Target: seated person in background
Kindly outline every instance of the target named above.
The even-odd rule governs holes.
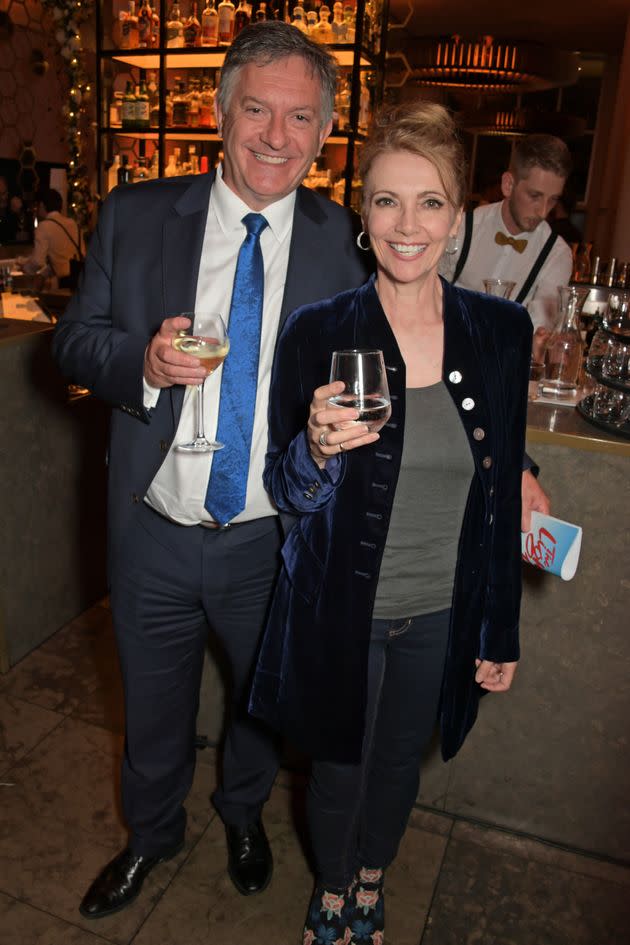
[[[9,205],[10,211],[10,215],[15,225],[15,234],[14,239],[16,243],[26,243],[30,242],[32,238],[30,214],[26,210],[22,197],[16,194],[11,197]]]
[[[77,222],[62,213],[62,198],[60,193],[53,189],[47,189],[38,195],[36,209],[38,225],[35,231],[33,252],[28,256],[16,260],[26,274],[41,274],[46,276],[48,288],[54,289],[63,286],[70,276],[70,260],[83,258],[85,251],[82,236]]]
[[[536,134],[521,139],[515,146],[509,169],[501,177],[502,201],[482,206],[466,214],[458,230],[455,252],[446,254],[441,263],[441,272],[454,283],[465,288],[483,291],[483,279],[499,278],[516,282],[512,297],[527,307],[535,328],[552,328],[557,311],[557,286],[568,284],[572,273],[572,254],[566,242],[552,231],[546,219],[561,196],[571,169],[570,153],[565,143],[559,138],[545,134]]]
[[[304,945],[322,942],[383,943],[383,884],[385,871],[395,857],[418,791],[420,763],[439,720],[444,759],[454,756],[474,723],[481,693],[509,690],[519,656],[521,474],[524,446],[532,326],[525,310],[512,302],[463,290],[438,277],[438,261],[461,219],[466,176],[464,155],[450,115],[440,104],[419,102],[382,114],[360,152],[363,187],[361,248],[373,248],[377,273],[362,287],[301,308],[287,322],[278,343],[271,388],[265,483],[280,511],[299,516],[282,551],[283,562],[252,690],[249,710],[281,731],[314,758],[306,808],[318,877],[304,928]],[[392,416],[379,433],[370,431],[355,409],[331,406],[327,399],[342,392],[343,383],[327,383],[333,349],[382,349],[392,398]]]

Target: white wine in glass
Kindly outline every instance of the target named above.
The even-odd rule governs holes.
[[[330,398],[329,402],[335,406],[356,408],[359,412],[358,423],[365,423],[371,432],[379,432],[391,415],[391,404],[382,350],[347,349],[333,352],[331,365],[330,382],[343,381],[346,389],[341,393]]]
[[[207,371],[203,382],[197,386],[197,432],[192,442],[176,445],[175,449],[182,452],[205,453],[222,449],[224,444],[207,440],[204,430],[203,392],[205,381],[223,362],[228,354],[230,345],[222,317],[217,313],[181,313],[192,321],[190,328],[177,333],[173,340],[173,347],[180,352],[194,356],[201,361],[201,366]]]

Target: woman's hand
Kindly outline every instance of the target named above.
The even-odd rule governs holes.
[[[315,390],[311,404],[307,432],[310,451],[315,462],[319,468],[324,468],[327,460],[336,455],[379,440],[379,433],[370,432],[366,424],[357,422],[360,413],[354,408],[336,407],[327,402],[329,398],[343,392],[344,382],[336,381]]]
[[[517,666],[517,662],[507,662],[497,663],[485,660],[475,659],[476,668],[475,681],[480,684],[482,688],[492,692],[503,692],[509,690],[513,681]]]

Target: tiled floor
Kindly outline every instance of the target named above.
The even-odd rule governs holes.
[[[0,942],[21,945],[240,945],[244,943],[297,945],[312,883],[300,840],[301,779],[281,771],[264,818],[274,851],[275,869],[272,885],[260,897],[239,897],[226,876],[224,831],[208,800],[216,777],[214,751],[201,750],[194,785],[188,802],[189,826],[186,847],[176,859],[153,870],[137,902],[121,913],[100,921],[85,921],[76,910],[80,896],[102,865],[123,845],[125,836],[117,803],[117,775],[122,747],[122,711],[109,612],[105,604],[93,607],[0,678]],[[397,860],[387,876],[387,945],[626,945],[630,940],[630,870],[500,831],[418,809],[413,814]]]

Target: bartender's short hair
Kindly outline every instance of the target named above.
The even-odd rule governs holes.
[[[572,169],[572,161],[570,152],[565,142],[555,136],[547,134],[534,134],[521,138],[515,145],[510,163],[510,172],[518,179],[526,178],[533,167],[538,167],[551,172],[565,179],[569,177]]]
[[[362,147],[359,165],[359,173],[363,181],[364,201],[367,197],[366,182],[374,160],[383,153],[405,151],[424,158],[435,166],[449,203],[458,210],[462,207],[465,199],[467,177],[465,156],[456,123],[449,111],[440,104],[419,100],[407,104],[386,108],[377,115],[368,139]]]
[[[54,212],[61,212],[63,205],[63,200],[61,194],[55,189],[48,188],[38,192],[37,201],[43,204],[47,213]]]
[[[251,24],[239,33],[226,52],[217,93],[217,100],[224,115],[228,113],[232,95],[238,74],[243,67],[252,63],[261,67],[292,56],[300,56],[310,68],[312,75],[320,79],[322,107],[321,123],[323,127],[332,117],[337,79],[337,62],[333,55],[323,46],[310,39],[299,29],[282,21],[270,20]]]

